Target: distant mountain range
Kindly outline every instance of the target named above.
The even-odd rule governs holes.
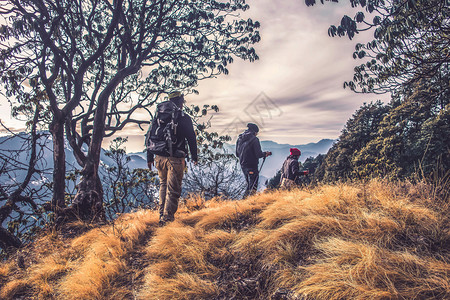
[[[273,177],[281,167],[285,159],[289,154],[289,149],[294,147],[299,149],[303,152],[300,161],[303,162],[309,157],[314,157],[320,154],[325,154],[335,141],[330,139],[323,139],[318,142],[301,145],[279,144],[272,141],[262,141],[261,146],[263,151],[271,151],[273,155],[266,159],[260,174],[260,183],[262,184],[269,178]],[[47,170],[45,181],[52,181],[51,174],[53,166],[52,150],[53,146],[51,140],[51,136],[47,135],[46,137],[42,137],[40,142],[45,145],[44,150],[44,155],[45,161],[40,162],[39,168]],[[14,137],[8,136],[0,137],[0,152],[5,153],[12,150],[18,150],[22,148],[26,137],[26,133],[22,133]],[[128,165],[131,169],[142,168],[147,168],[146,155],[144,152],[128,153],[130,160]],[[66,162],[67,170],[69,171],[79,167],[76,161],[70,146],[66,142]],[[110,165],[114,162],[104,154],[106,153],[102,148],[101,155],[101,162],[106,165]],[[25,172],[19,172],[13,175],[14,179],[20,181],[25,177]],[[231,153],[235,153],[235,145],[227,144],[224,147]],[[19,159],[22,163],[28,161],[26,152],[20,155]],[[0,176],[0,180],[5,183],[12,179],[5,176]],[[31,182],[36,186],[43,184],[42,179]],[[262,158],[259,162],[261,166]]]
[[[315,157],[321,154],[326,154],[336,140],[327,139],[323,139],[316,143],[310,143],[303,145],[298,145],[280,144],[270,141],[262,141],[261,146],[263,151],[271,151],[273,155],[267,158],[263,167],[261,170],[261,175],[269,178],[273,177],[279,169],[281,169],[283,163],[287,156],[290,154],[289,149],[292,148],[296,148],[300,149],[301,153],[300,161],[303,162],[310,157]]]
[[[316,143],[310,143],[302,145],[279,144],[272,141],[261,141],[261,147],[263,151],[268,151],[272,152],[272,156],[268,157],[265,161],[260,174],[260,185],[263,185],[266,180],[273,177],[281,167],[284,161],[289,154],[289,148],[296,148],[300,149],[302,153],[300,161],[303,162],[310,157],[315,157],[320,154],[326,154],[336,140],[329,139],[323,139]],[[146,168],[146,154],[142,151],[137,153],[130,153],[131,160],[129,166],[133,168]],[[235,153],[235,145],[229,144],[225,144],[225,148],[230,153]],[[262,159],[260,161],[260,166],[261,168]]]
[[[296,148],[300,149],[301,153],[300,161],[303,162],[310,157],[315,157],[320,154],[326,154],[336,140],[328,139],[323,139],[316,143],[310,143],[302,145],[279,144],[275,142],[271,141],[261,141],[261,145],[262,151],[268,151],[272,152],[272,156],[268,157],[265,161],[262,167],[260,175],[260,183],[264,183],[267,179],[271,178],[275,175],[277,171],[281,169],[283,163],[287,156],[290,154],[289,149],[292,148]],[[235,150],[235,145],[227,145],[227,146],[233,154]],[[260,161],[260,167],[261,169],[262,158]]]

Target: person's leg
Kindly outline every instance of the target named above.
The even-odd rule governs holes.
[[[258,183],[259,175],[257,171],[249,171],[249,179],[250,183],[249,194],[252,195],[256,193],[258,187]]]
[[[244,176],[246,180],[247,183],[247,187],[243,198],[245,198],[250,195],[254,194],[257,190],[258,184],[258,177],[259,179],[258,171],[251,170],[247,169],[243,169]]]
[[[159,208],[160,220],[163,220],[164,210],[164,208],[166,204],[167,184],[168,168],[168,159],[165,157],[160,156],[156,155],[155,158],[155,166],[158,171],[159,181],[160,179],[159,200]]]
[[[242,169],[247,185],[246,184],[246,189],[244,193],[243,198],[245,198],[249,195],[250,191],[251,183],[250,184],[250,179],[249,175],[248,170],[244,169]]]
[[[182,189],[182,181],[186,164],[184,158],[180,158],[170,157],[168,160],[167,190],[167,195],[164,210],[164,221],[174,221],[174,215],[178,208],[178,204]]]

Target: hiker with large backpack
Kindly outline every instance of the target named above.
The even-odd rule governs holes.
[[[291,189],[297,186],[296,180],[299,176],[304,175],[309,175],[309,170],[303,171],[299,171],[299,164],[298,160],[301,155],[301,151],[296,148],[290,148],[290,155],[286,159],[283,164],[281,171],[281,182],[280,187],[284,189]]]
[[[182,189],[182,181],[186,164],[185,159],[188,155],[186,147],[186,140],[188,144],[192,160],[196,165],[198,160],[196,137],[191,118],[183,112],[184,96],[179,92],[173,92],[168,95],[169,100],[159,103],[147,134],[146,139],[148,168],[151,170],[154,163],[157,170],[160,181],[159,199],[160,203],[159,211],[160,215],[159,225],[163,227],[166,223],[174,220],[174,215],[178,208],[178,204]]]
[[[239,135],[236,145],[236,155],[238,158],[247,183],[247,187],[244,196],[245,197],[253,194],[257,191],[259,175],[258,164],[260,158],[265,158],[271,155],[272,153],[268,151],[264,152],[261,150],[261,146],[258,138],[256,137],[259,131],[258,125],[251,123],[247,123],[247,129],[243,133]]]

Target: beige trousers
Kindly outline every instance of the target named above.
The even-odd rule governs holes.
[[[158,175],[160,180],[159,201],[160,206],[159,210],[160,214],[160,219],[166,221],[174,221],[174,215],[178,208],[178,204],[182,188],[182,181],[186,165],[185,158],[167,157],[155,155],[155,166],[158,171]]]

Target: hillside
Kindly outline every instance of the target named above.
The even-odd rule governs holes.
[[[155,211],[145,210],[123,215],[113,223],[94,228],[82,223],[74,223],[58,232],[49,230],[37,240],[0,266],[0,298],[5,299],[441,299],[450,298],[450,236],[448,199],[440,199],[427,185],[393,184],[373,180],[370,184],[322,186],[311,190],[277,191],[259,194],[242,201],[205,201],[200,198],[187,199],[180,207],[176,222],[161,228],[157,227],[158,216]]]

